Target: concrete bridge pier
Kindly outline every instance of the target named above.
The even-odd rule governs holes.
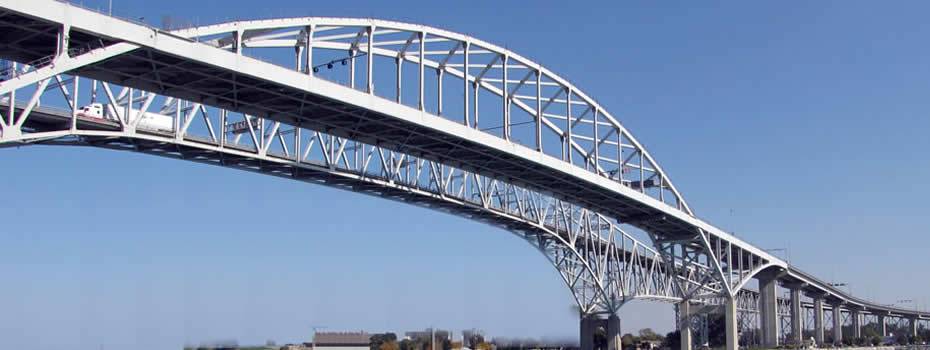
[[[601,320],[594,314],[589,314],[585,315],[582,315],[580,322],[580,337],[579,335],[580,350],[594,350],[594,334]]]
[[[677,320],[678,328],[680,335],[680,350],[692,350],[691,315],[690,304],[688,300],[678,303],[678,315],[679,319]]]
[[[621,327],[619,315],[613,314],[609,315],[606,319],[600,317],[596,314],[582,315],[580,322],[580,335],[579,340],[580,346],[580,350],[595,350],[594,337],[595,333],[599,328],[605,331],[607,339],[607,350],[618,350],[622,349],[621,336]]]
[[[850,309],[850,313],[852,322],[852,330],[853,334],[851,336],[855,339],[862,337],[862,315],[859,309]]]
[[[912,317],[908,319],[908,336],[912,337],[916,337],[918,328],[917,325],[917,319]]]
[[[765,274],[758,277],[760,296],[760,323],[762,334],[762,345],[769,348],[774,348],[779,346],[779,324],[777,306],[777,302],[778,296],[776,279],[773,274]]]
[[[879,327],[879,331],[880,331],[882,337],[884,337],[888,336],[887,331],[887,326],[885,317],[886,316],[878,314],[880,315],[876,315]]]
[[[833,315],[833,344],[842,344],[843,336],[842,328],[843,324],[842,314],[841,310],[842,302],[838,302],[832,305],[833,309],[832,311]]]
[[[792,287],[790,295],[790,301],[791,309],[790,307],[791,329],[791,339],[795,345],[800,346],[803,342],[803,325],[802,321],[803,315],[801,301],[801,289],[798,287]]]
[[[606,323],[607,347],[608,350],[622,350],[621,328],[621,324],[620,319],[618,315],[612,313],[608,318]]]
[[[823,297],[818,295],[813,297],[814,326],[814,336],[816,344],[818,347],[823,345],[824,341],[824,325],[823,302]]]
[[[738,339],[739,341],[737,312],[737,306],[735,297],[729,296],[727,299],[725,307],[725,330],[726,350],[738,350],[739,346]]]

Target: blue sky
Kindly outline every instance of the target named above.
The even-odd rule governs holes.
[[[930,34],[925,16],[930,6],[922,2],[600,2],[463,2],[259,1],[115,1],[114,14],[158,22],[163,14],[204,24],[239,18],[310,15],[375,17],[421,23],[466,33],[507,47],[540,62],[580,86],[626,124],[669,173],[698,215],[764,248],[788,248],[791,262],[827,280],[848,283],[855,294],[888,302],[906,298],[930,307],[930,282],[920,268],[929,264],[927,210],[930,131],[930,51],[925,43]],[[314,325],[330,330],[403,330],[434,326],[457,329],[478,327],[493,335],[577,337],[577,322],[570,295],[545,259],[522,241],[502,231],[456,217],[351,193],[243,172],[140,155],[83,148],[27,147],[0,151],[4,171],[0,211],[5,219],[0,234],[0,273],[5,279],[0,297],[0,337],[8,347],[97,349],[130,346],[140,349],[176,348],[188,343],[237,338],[242,343],[307,341]],[[624,332],[650,326],[664,332],[672,328],[672,309],[668,305],[642,303],[623,308]],[[84,1],[85,5],[104,8],[106,1]]]

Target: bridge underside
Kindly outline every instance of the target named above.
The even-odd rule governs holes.
[[[727,349],[736,349],[740,335],[769,346],[799,341],[810,323],[818,343],[824,342],[824,320],[860,324],[862,314],[907,318],[912,328],[926,315],[858,300],[695,217],[662,171],[637,141],[608,113],[566,81],[521,56],[472,38],[426,27],[387,22],[310,18],[244,23],[185,31],[168,32],[125,22],[56,2],[39,4],[0,0],[0,59],[15,61],[10,79],[0,82],[0,147],[25,144],[78,145],[137,152],[246,170],[354,191],[439,210],[504,228],[527,240],[553,263],[581,309],[583,350],[594,328],[601,327],[614,338],[619,335],[618,309],[628,300],[645,299],[678,303],[683,346],[697,340],[690,333],[703,309],[724,313]],[[314,76],[312,54],[319,48],[350,51],[354,72],[356,53],[365,53],[368,59],[367,92],[356,88],[353,75],[349,86]],[[460,77],[465,85],[463,123],[434,115],[424,108],[424,66],[436,71],[441,114],[443,75]],[[503,134],[499,137],[478,129],[478,95],[483,88],[501,97]],[[373,55],[397,59],[397,101],[373,93]],[[536,130],[535,150],[510,140],[512,106],[531,112]],[[412,61],[419,65],[419,109],[401,104],[401,62]],[[297,67],[284,67],[243,55],[243,48],[284,47],[296,53]],[[543,152],[542,126],[554,129],[562,148],[562,159]],[[80,106],[101,103],[102,116],[81,115]],[[508,78],[509,64],[528,71],[521,81]],[[348,34],[314,36],[314,30],[335,30],[352,27]],[[375,35],[403,34],[406,40],[375,42]],[[424,47],[439,41],[453,44],[431,53]],[[564,116],[545,109],[551,104],[568,106]],[[470,122],[468,85],[474,86],[473,118]],[[526,87],[534,89],[536,108],[527,105]],[[745,291],[752,278],[758,279],[758,293]],[[634,237],[620,227],[641,230],[646,237]],[[159,127],[141,120],[149,117],[167,122]],[[480,54],[491,54],[492,60],[474,64]],[[637,180],[623,179],[630,169],[640,174]],[[805,308],[811,311],[812,322],[801,322]],[[842,339],[842,327],[834,327],[833,339]],[[615,159],[605,156],[602,148],[611,148]],[[299,30],[280,31],[285,22]],[[552,124],[561,120],[566,125],[563,131]],[[788,289],[789,298],[783,298],[779,288]]]
[[[666,217],[661,211],[646,209],[631,199],[626,203],[618,203],[617,198],[583,183],[546,171],[524,158],[503,155],[484,144],[453,136],[437,134],[434,130],[403,122],[392,116],[381,114],[352,105],[344,101],[306,93],[285,84],[276,84],[247,74],[216,67],[208,62],[174,56],[143,46],[102,61],[81,66],[73,70],[74,74],[192,101],[302,127],[381,146],[472,171],[493,174],[497,177],[512,179],[525,185],[573,198],[582,197],[587,205],[598,211],[614,215],[623,222],[635,223],[649,231],[662,232],[673,237],[690,238],[697,234],[691,225]],[[6,13],[0,16],[0,58],[22,62],[31,62],[55,54],[59,25],[38,21],[18,14]],[[71,29],[70,47],[98,48],[111,45],[117,41]],[[271,65],[256,60],[259,65]]]

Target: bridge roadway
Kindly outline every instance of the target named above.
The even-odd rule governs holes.
[[[801,295],[811,298],[811,305],[822,311],[824,303],[850,312],[893,315],[915,320],[929,319],[923,312],[887,306],[856,298],[768,253],[696,217],[666,175],[639,142],[599,105],[571,84],[537,64],[510,51],[470,37],[433,28],[394,22],[354,19],[305,18],[239,22],[171,32],[121,20],[59,2],[0,0],[0,57],[22,63],[52,58],[53,64],[36,65],[33,70],[0,84],[0,95],[9,96],[61,73],[81,76],[250,115],[261,116],[267,120],[363,142],[478,174],[484,174],[549,194],[558,199],[577,204],[648,233],[659,254],[648,258],[667,262],[661,272],[674,275],[676,295],[665,300],[679,300],[686,311],[692,302],[707,303],[713,296],[721,295],[726,306],[728,348],[736,349],[735,297],[753,277],[759,281],[762,326],[766,344],[776,344],[778,286],[791,289],[793,332],[799,337]],[[374,94],[371,81],[374,67],[369,59],[367,92],[315,77],[307,65],[302,72],[242,55],[249,38],[276,28],[299,27],[326,26],[357,26],[369,29],[356,37],[367,37],[367,50],[356,41],[352,49],[369,53],[369,58],[379,53],[373,45],[375,28],[414,33],[407,45],[419,32],[420,54],[412,58],[401,51],[399,58],[420,64],[420,108],[409,107]],[[507,60],[520,63],[526,69],[535,70],[537,95],[535,149],[477,129],[468,120],[467,106],[464,124],[437,117],[423,108],[423,67],[427,65],[441,73],[458,74],[464,81],[501,94],[505,102],[504,121],[507,130],[510,103],[528,109],[506,94],[515,92],[528,78],[509,90]],[[568,94],[567,105],[572,106],[572,92],[593,111],[594,149],[584,154],[584,167],[545,153],[539,130],[546,125],[539,90],[543,85],[542,76]],[[463,44],[449,51],[450,56],[472,45],[500,55],[502,64],[489,63],[484,70],[502,65],[502,88],[486,85],[479,75],[472,73],[466,57],[464,72],[442,62],[427,60],[423,48],[426,34]],[[39,136],[54,118],[69,118],[70,112],[58,114],[35,107],[26,124],[6,123],[1,141],[9,145],[25,142],[58,143],[55,139],[29,138],[29,132]],[[618,153],[630,148],[640,157],[640,164],[617,163],[617,172],[604,171],[597,153],[606,138],[596,127],[604,123],[616,131]],[[83,120],[76,122],[84,132],[100,129],[134,137],[136,141],[123,140],[128,145],[146,137],[121,125]],[[649,180],[657,179],[659,196],[648,195],[642,174],[638,180],[624,180],[622,175],[627,166],[655,173]],[[571,153],[580,147],[572,139],[570,123],[563,146]],[[91,133],[47,134],[54,137],[75,136],[87,142]],[[605,300],[610,315],[621,305]],[[313,53],[312,39],[302,43],[305,52]],[[370,191],[392,192],[383,185],[375,184]],[[513,230],[513,226],[495,218],[494,224]],[[823,339],[822,312],[819,317],[818,338]],[[202,38],[219,35],[219,40],[200,42]],[[71,54],[68,48],[93,48]],[[399,191],[384,197],[408,195]],[[702,271],[700,278],[691,278],[695,271]],[[462,216],[462,208],[449,209]],[[147,150],[159,153],[159,145]],[[569,106],[567,121],[573,120]],[[585,247],[600,252],[608,249]]]

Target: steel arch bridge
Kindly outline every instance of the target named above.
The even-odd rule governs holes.
[[[582,348],[592,348],[593,327],[606,325],[613,349],[619,342],[618,310],[629,300],[640,299],[677,303],[683,344],[691,345],[692,309],[717,308],[727,316],[727,348],[737,348],[740,329],[748,327],[736,313],[756,313],[764,344],[799,341],[805,328],[802,308],[814,310],[814,333],[824,340],[823,310],[833,310],[832,319],[842,324],[844,310],[857,325],[865,314],[909,320],[915,332],[925,313],[863,301],[698,218],[657,162],[621,122],[572,83],[520,54],[472,37],[426,26],[369,19],[307,17],[233,22],[185,29],[164,30],[111,17],[62,2],[0,0],[0,57],[10,62],[0,83],[0,146],[43,145],[76,145],[132,151],[240,169],[345,189],[436,209],[501,227],[527,240],[552,262],[580,307]],[[788,298],[780,298],[779,287],[789,290]],[[759,291],[747,290],[754,279]]]

